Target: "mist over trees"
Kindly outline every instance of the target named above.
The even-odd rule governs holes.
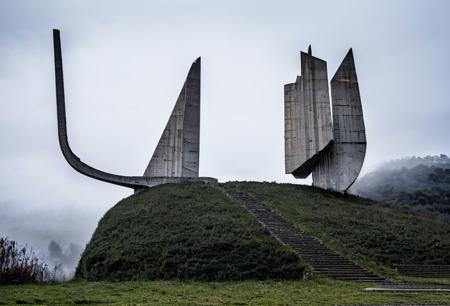
[[[56,268],[60,271],[61,277],[65,279],[69,279],[73,277],[74,272],[80,258],[81,253],[82,249],[78,244],[70,243],[64,250],[58,242],[52,240],[48,246],[48,251],[45,257],[46,262],[51,266]]]
[[[359,179],[351,189],[351,193],[355,194],[378,201],[384,201],[396,207],[412,209],[417,211],[430,213],[437,216],[450,221],[450,160],[446,155],[442,154],[438,156],[414,157],[407,157],[400,159],[387,162],[368,174]]]

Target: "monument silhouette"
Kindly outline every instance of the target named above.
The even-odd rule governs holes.
[[[326,61],[312,56],[311,45],[307,53],[301,52],[301,74],[294,83],[285,85],[285,172],[297,178],[305,178],[312,173],[314,186],[341,192],[346,192],[360,174],[366,151],[366,137],[358,83],[352,50],[350,49],[331,81],[331,109],[330,104]],[[54,46],[58,133],[61,150],[68,163],[77,171],[92,178],[106,182],[139,190],[145,188],[167,183],[193,182],[198,181],[216,184],[218,179],[207,177],[199,177],[200,110],[201,70],[201,58],[197,59],[191,67],[170,117],[149,163],[142,176],[122,176],[101,171],[86,164],[71,150],[68,142],[64,91],[62,55],[59,29],[53,29]]]

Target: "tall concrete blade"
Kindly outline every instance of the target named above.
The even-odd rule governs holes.
[[[144,173],[144,176],[175,177],[198,177],[199,171],[199,154],[200,132],[200,82],[201,60],[199,57],[192,65],[186,79],[176,103],[152,157]]]
[[[310,46],[307,53],[301,52],[301,76],[298,77],[295,83],[285,85],[285,165],[286,173],[291,173],[297,178],[305,178],[312,172],[315,166],[320,160],[321,156],[332,144],[333,137],[332,132],[331,110],[330,105],[326,62],[318,58],[312,56]]]
[[[65,158],[70,165],[77,171],[92,178],[115,184],[136,189],[149,186],[148,180],[142,177],[123,176],[107,173],[96,169],[82,162],[79,157],[75,155],[71,149],[68,141],[67,132],[64,86],[63,75],[63,68],[60,35],[59,30],[55,29],[53,31],[54,50],[55,70],[56,95],[57,107],[58,134],[60,147]]]
[[[350,49],[335,74],[331,81],[331,86],[333,117],[333,128],[334,144],[332,149],[323,159],[313,174],[314,185],[327,189],[331,189],[343,192],[347,191],[354,182],[358,176],[362,167],[366,152],[366,145],[367,147],[364,121],[359,88],[352,50]]]

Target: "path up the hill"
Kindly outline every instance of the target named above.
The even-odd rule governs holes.
[[[306,234],[295,228],[287,222],[278,214],[262,203],[252,198],[241,192],[224,187],[224,190],[227,194],[256,216],[260,223],[267,228],[270,233],[281,242],[290,247],[306,262],[313,267],[315,275],[319,275],[342,280],[348,280],[372,282],[384,282],[386,279],[354,263],[335,252],[324,245],[315,237]]]

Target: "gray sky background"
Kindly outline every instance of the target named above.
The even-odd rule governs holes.
[[[450,1],[361,1],[16,1],[0,0],[0,172],[0,233],[43,249],[52,238],[64,245],[72,241],[84,246],[101,216],[120,199],[131,194],[131,190],[96,181],[75,172],[64,160],[57,141],[57,135],[52,36],[52,27],[61,29],[65,78],[69,140],[75,153],[84,161],[97,168],[118,174],[138,175],[143,173],[167,120],[191,64],[198,56],[202,56],[202,101],[200,174],[226,180],[249,180],[306,183],[284,174],[283,145],[283,84],[293,82],[300,71],[299,52],[312,44],[313,55],[328,61],[328,72],[330,79],[349,48],[353,47],[367,129],[368,149],[363,174],[383,161],[407,155],[450,153],[448,134],[450,123]]]

